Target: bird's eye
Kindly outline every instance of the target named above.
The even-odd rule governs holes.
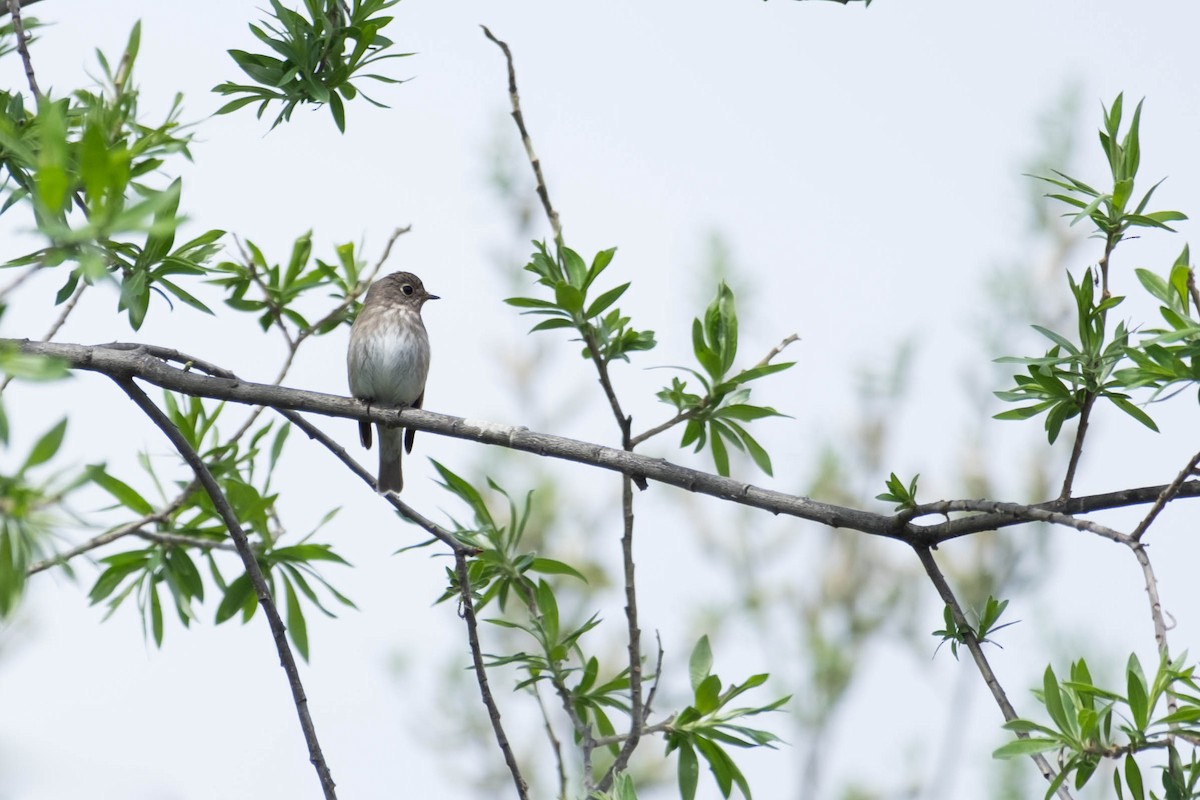
[[[405,284],[402,288],[403,293],[406,295],[412,295],[414,291],[413,285],[409,284]]]

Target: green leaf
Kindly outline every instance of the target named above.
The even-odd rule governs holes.
[[[1144,800],[1145,795],[1142,777],[1140,769],[1131,753],[1126,755],[1124,767],[1124,771],[1126,782],[1130,790],[1132,800]]]
[[[694,800],[697,790],[699,774],[699,765],[695,751],[689,744],[684,743],[679,748],[677,775],[678,784],[682,800]]]
[[[1127,679],[1128,703],[1134,724],[1138,731],[1145,731],[1149,720],[1150,709],[1146,683],[1135,655],[1131,655],[1127,671]]]
[[[309,658],[309,647],[306,622],[296,593],[290,581],[284,578],[287,607],[287,628],[289,636],[302,658],[307,662]]]
[[[698,691],[700,684],[711,672],[713,658],[710,644],[707,635],[702,635],[694,647],[689,660],[689,676],[692,688],[694,692]]]
[[[1014,741],[1004,745],[993,752],[993,758],[1002,759],[1007,759],[1019,757],[1024,757],[1057,749],[1063,745],[1059,739],[1045,738],[1027,738]]]
[[[716,675],[708,674],[695,689],[694,708],[703,715],[710,714],[719,707],[719,697],[722,686],[720,678]]]
[[[571,576],[587,583],[586,577],[573,567],[563,562],[546,558],[538,557],[533,559],[529,567],[530,571],[537,572],[543,574],[558,574]]]
[[[248,575],[244,573],[228,585],[223,598],[217,609],[214,623],[219,624],[231,618],[254,597],[254,590]]]
[[[1120,409],[1148,428],[1156,432],[1160,431],[1151,417],[1142,410],[1125,398],[1111,394],[1106,394],[1109,400]]]
[[[600,295],[588,308],[584,315],[585,319],[592,319],[600,314],[618,300],[630,286],[630,282],[627,282]]]
[[[64,438],[68,420],[64,418],[52,428],[40,437],[33,447],[20,469],[18,474],[23,474],[29,469],[49,461],[58,451]]]
[[[154,513],[154,507],[129,485],[107,473],[102,465],[94,465],[88,468],[88,476],[91,480],[110,494],[122,505],[139,514],[146,515]]]

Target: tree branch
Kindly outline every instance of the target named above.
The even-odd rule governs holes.
[[[456,560],[456,571],[460,584],[460,599],[478,684],[498,743],[522,800],[527,798],[527,785],[522,776],[502,725],[499,710],[491,693],[478,636],[478,627],[469,586],[469,578],[465,570],[466,559],[477,552],[474,548],[465,545],[452,533],[423,516],[393,494],[382,496],[402,515],[451,548]],[[374,476],[349,456],[343,447],[295,411],[278,410],[282,416],[332,453],[368,486],[374,488]],[[206,362],[201,362],[172,350],[163,356],[183,361],[190,366],[196,366],[209,374],[235,380],[233,373]],[[386,251],[384,258],[379,261],[380,267],[386,258]],[[398,230],[392,240],[402,232]]]
[[[247,537],[239,523],[236,514],[201,458],[170,420],[128,376],[112,376],[117,383],[133,401],[162,431],[193,470],[225,524],[241,558],[273,635],[282,666],[287,675],[302,730],[308,747],[310,759],[317,773],[326,800],[336,800],[335,785],[321,750],[308,707],[308,703],[293,655],[286,639],[286,629],[271,596],[270,591]]]
[[[504,731],[499,710],[491,693],[478,636],[478,626],[474,610],[472,593],[467,566],[467,551],[461,547],[455,551],[455,568],[460,590],[460,613],[466,624],[473,665],[483,701],[487,708],[494,734],[513,779],[518,797],[522,800],[528,800],[528,787],[522,776],[514,754]]]
[[[173,350],[133,344],[84,345],[0,339],[0,345],[13,345],[25,353],[62,359],[68,367],[118,377],[135,377],[161,387],[186,394],[253,405],[266,405],[282,411],[304,411],[326,416],[412,427],[419,431],[513,449],[633,475],[775,513],[898,540],[918,546],[933,546],[954,538],[1038,520],[1007,513],[987,513],[927,526],[910,523],[911,512],[891,516],[845,507],[767,489],[619,449],[485,421],[460,418],[418,409],[369,408],[353,398],[243,381],[235,377],[210,377],[169,365],[162,360],[170,352],[176,360],[231,376],[229,372]],[[1153,503],[1166,486],[1150,486],[1027,506],[1072,515],[1107,509]],[[1200,480],[1185,481],[1175,496],[1182,498],[1200,496]]]
[[[957,626],[962,632],[964,642],[1006,720],[1011,721],[1019,718],[994,673],[971,626],[947,581],[937,565],[930,548],[917,546],[914,550],[943,601],[950,609]],[[1031,756],[1046,780],[1051,783],[1057,775],[1043,754],[1038,753]],[[1059,797],[1068,800],[1072,797],[1065,785],[1060,785],[1058,792]],[[1029,738],[1027,733],[1016,731],[1018,738]]]
[[[1197,452],[1177,475],[1173,481],[1163,489],[1148,512],[1131,535],[1132,540],[1140,541],[1157,516],[1171,500],[1175,498],[1187,479],[1196,473],[1197,467],[1200,462],[1200,452]]]
[[[556,243],[561,246],[563,242],[562,231],[558,215],[551,203],[539,160],[534,151],[531,139],[526,128],[520,103],[511,51],[506,43],[496,38],[486,26],[481,25],[484,35],[501,49],[506,58],[508,79],[508,88],[512,109],[511,114],[517,126],[528,158],[535,176],[537,192],[554,233]]]
[[[7,8],[12,18],[12,23],[16,40],[16,45],[22,61],[31,92],[36,101],[40,102],[42,95],[36,80],[28,48],[28,39],[25,31],[20,12],[21,3],[16,0],[6,0]]]

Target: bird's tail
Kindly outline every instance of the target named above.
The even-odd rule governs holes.
[[[401,458],[403,449],[404,429],[400,428],[391,428],[381,425],[376,425],[380,447],[380,461],[377,485],[378,492],[383,493],[390,491],[398,493],[402,490],[403,482],[401,464]]]

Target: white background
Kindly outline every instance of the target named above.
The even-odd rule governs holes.
[[[505,210],[486,183],[497,141],[524,182],[527,172],[508,118],[502,55],[478,30],[483,22],[513,47],[527,120],[570,242],[583,253],[619,244],[612,280],[635,280],[621,307],[659,334],[660,349],[615,372],[624,397],[648,397],[667,375],[641,367],[690,361],[687,326],[713,292],[704,267],[710,233],[723,234],[737,264],[744,358],[755,360],[786,334],[798,332],[797,368],[765,389],[764,399],[794,417],[762,426],[777,466],[774,480],[740,466],[746,480],[799,492],[811,474],[815,442],[848,423],[858,367],[887,359],[905,336],[920,344],[915,401],[899,425],[897,473],[921,473],[929,498],[954,485],[955,428],[973,410],[961,400],[961,371],[981,355],[967,328],[989,302],[983,280],[994,265],[1029,262],[1026,160],[1040,150],[1037,120],[1074,86],[1082,103],[1078,172],[1101,183],[1105,169],[1093,136],[1102,101],[1144,98],[1142,188],[1168,173],[1157,207],[1200,209],[1199,108],[1194,56],[1195,4],[877,1],[870,9],[811,2],[508,3],[405,0],[388,34],[414,56],[387,67],[409,84],[365,89],[392,108],[348,104],[348,133],[339,136],[325,110],[302,110],[272,134],[250,111],[205,121],[224,101],[208,89],[239,74],[224,50],[261,48],[245,28],[259,13],[246,3],[46,0],[32,9],[49,23],[32,51],[41,87],[61,95],[96,75],[95,46],[115,60],[135,19],[144,23],[136,80],[153,115],[183,91],[187,119],[204,120],[183,184],[190,231],[223,228],[253,240],[278,261],[301,232],[314,227],[318,256],[347,240],[363,241],[372,261],[394,226],[411,224],[390,265],[415,271],[442,300],[424,314],[435,349],[427,409],[532,426],[504,371],[509,358],[535,345],[503,302],[522,263]],[[132,607],[104,624],[85,598],[94,568],[81,563],[79,585],[49,573],[35,578],[23,612],[0,636],[0,799],[319,797],[265,621],[183,630],[169,618],[164,648],[145,645]],[[438,723],[437,674],[466,664],[461,626],[450,605],[435,606],[445,561],[392,551],[419,538],[319,450],[293,436],[279,485],[294,490],[284,521],[301,534],[334,505],[346,508],[323,533],[357,568],[327,573],[361,608],[331,623],[310,615],[313,660],[302,672],[326,755],[343,798],[471,797],[462,779],[497,754],[466,747]],[[1020,625],[995,660],[1012,698],[1033,714],[1028,688],[1049,660],[1098,651],[1120,663],[1127,651],[1154,652],[1139,575],[1128,553],[1082,534],[1055,530],[1056,546],[1057,577],[1043,595],[1013,601]],[[927,776],[956,675],[970,668],[943,655],[873,664],[843,717],[833,775],[896,791],[903,775]],[[106,461],[126,475],[141,448],[166,460],[167,444],[104,378],[88,375],[43,388],[16,384],[4,396],[15,430],[10,462],[59,417],[71,414],[66,453],[79,464]],[[228,309],[211,318],[155,301],[143,330],[132,335],[109,287],[89,291],[60,341],[152,340],[217,362],[254,381],[273,377],[283,348]],[[1159,436],[1105,409],[1080,473],[1080,493],[1167,482],[1197,447],[1190,395],[1162,413]],[[659,487],[646,495],[638,564],[645,580],[643,629],[660,629],[677,667],[692,644],[679,607],[715,594],[676,566],[696,560],[685,519],[671,513],[675,491]],[[1193,549],[1180,542],[1196,513],[1181,504],[1153,540],[1176,651],[1196,643]],[[590,409],[555,432],[612,443],[612,422],[584,362],[566,358],[534,395],[585,397]],[[481,457],[476,448],[423,434],[406,466],[406,499],[429,515],[453,505],[432,483],[428,455],[465,471]],[[971,682],[977,743],[941,796],[987,797],[999,716],[977,677]],[[307,346],[288,385],[344,393],[345,329]],[[1166,270],[1193,227],[1183,222],[1180,237],[1154,233],[1121,249],[1113,268],[1115,291],[1136,294],[1133,266]],[[33,283],[5,315],[3,336],[40,337],[59,278]],[[748,759],[756,797],[794,797],[798,753],[788,748]],[[6,254],[22,253],[24,221],[5,216]],[[629,402],[643,426],[663,418],[666,407]],[[5,85],[25,86],[18,58],[1,63]],[[662,441],[646,451],[706,467]],[[484,714],[469,690],[454,713]],[[755,667],[719,650],[733,675]],[[622,609],[616,597],[601,613],[619,627]],[[350,445],[350,423],[321,422]],[[1006,484],[1015,498],[1024,484],[1015,464]],[[1130,300],[1128,314],[1146,319],[1151,305]],[[563,474],[585,482],[587,470],[562,465]],[[1017,429],[994,421],[998,441]],[[618,516],[605,521],[615,549]],[[932,601],[926,630],[941,624]],[[1055,648],[1044,632],[1065,629]]]

